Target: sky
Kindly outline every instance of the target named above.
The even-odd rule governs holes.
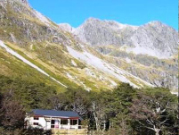
[[[139,26],[149,22],[152,21],[160,21],[178,30],[178,0],[28,0],[31,6],[35,9],[40,12],[44,15],[49,18],[53,21],[58,24],[61,23],[69,23],[72,27],[77,27],[82,24],[85,20],[91,17],[97,18],[103,20],[114,20],[121,23],[126,24]]]

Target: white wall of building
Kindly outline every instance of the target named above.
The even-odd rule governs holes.
[[[61,119],[57,118],[51,118],[37,117],[40,119],[36,120],[33,118],[35,117],[27,117],[26,116],[25,121],[27,121],[27,127],[30,128],[30,127],[35,128],[41,128],[45,130],[50,130],[51,128],[51,120],[56,120],[55,125],[59,125],[58,126],[59,129],[78,129],[79,125],[78,127],[79,123],[79,120],[77,120],[77,124],[75,125],[70,125],[70,119],[68,119],[68,123],[64,125],[62,124],[61,123]],[[34,125],[34,123],[38,123],[38,125]],[[56,126],[55,127],[57,128]]]

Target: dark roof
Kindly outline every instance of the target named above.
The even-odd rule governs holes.
[[[33,109],[32,112],[34,115],[46,116],[57,117],[67,117],[65,118],[74,117],[79,117],[80,119],[80,117],[76,112],[70,111],[64,111],[50,110],[45,110],[37,109]]]

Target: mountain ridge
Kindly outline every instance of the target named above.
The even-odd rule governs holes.
[[[150,73],[147,73],[148,76],[157,76],[154,74],[159,74],[160,81],[156,81],[152,82],[154,84],[158,86],[162,86],[166,87],[162,84],[167,84],[167,87],[177,89],[177,71],[178,63],[176,59],[178,45],[178,35],[175,29],[159,21],[152,21],[143,25],[139,26],[135,26],[125,25],[119,23],[115,21],[102,20],[94,18],[88,18],[83,24],[76,28],[73,28],[73,31],[68,31],[76,36],[83,42],[96,49],[100,53],[105,54],[103,55],[119,58],[124,58],[138,63],[136,68],[133,64],[134,69],[127,70],[131,73],[135,75],[144,79],[144,80],[153,81],[145,75],[140,73],[141,70],[139,65],[144,65],[145,69],[148,70],[148,66],[152,65],[153,61],[154,63],[155,70],[150,70]],[[107,44],[99,40],[101,35],[103,37],[102,41],[108,40],[108,38],[105,38],[103,35],[111,31],[119,31],[122,29],[129,29],[129,30],[125,39],[121,39],[116,41],[124,42],[124,45],[117,44],[113,45],[107,42]],[[168,65],[174,68],[173,73],[165,70],[171,70],[166,67],[165,61],[171,61],[175,61],[175,65]],[[86,32],[85,28],[83,29],[84,25],[88,25],[87,28],[87,32],[89,29],[89,34],[86,35],[90,38],[85,38],[84,33]],[[168,78],[167,76],[172,76],[173,80],[168,80],[162,81],[165,77]],[[95,39],[97,39],[97,42],[93,42],[89,43],[87,40],[92,41]],[[136,45],[133,43],[138,41],[141,40],[142,42]],[[113,29],[108,30],[110,25],[114,25]],[[95,31],[95,34],[90,37],[89,35],[94,32],[91,31]],[[155,31],[150,32],[148,29],[154,29]],[[168,82],[172,83],[172,85],[168,86]],[[113,36],[111,33],[107,36]],[[162,60],[164,64],[156,64],[161,63]],[[146,37],[147,41],[143,41]],[[161,68],[165,69],[161,72]],[[98,27],[93,27],[94,24]],[[104,26],[100,26],[106,24],[104,23],[108,23]],[[96,31],[98,28],[100,31]],[[161,39],[162,43],[159,43],[160,41]],[[161,67],[159,68],[157,70],[157,67]],[[113,38],[109,38],[110,40]]]
[[[127,51],[132,52],[138,54],[146,54],[154,56],[160,58],[167,58],[177,53],[177,45],[178,39],[177,32],[171,27],[161,22],[157,21],[153,21],[140,26],[134,26],[121,24],[115,21],[99,20],[101,19],[92,18],[88,18],[83,24],[76,28],[73,28],[73,31],[70,31],[80,38],[80,40],[88,44],[93,46],[96,45],[115,45],[120,47],[124,45],[131,47]],[[147,52],[147,48],[148,50],[152,49],[150,52]],[[141,52],[137,52],[137,50],[141,50]],[[155,38],[155,34],[158,38],[159,39]],[[165,38],[161,37],[165,35],[166,35]],[[152,51],[154,51],[154,53],[149,53]],[[151,29],[156,29],[156,31],[155,31]],[[154,50],[156,48],[159,50]],[[153,37],[150,35],[154,35]],[[144,40],[146,37],[146,41]],[[123,37],[120,36],[123,35]],[[165,50],[162,49],[165,48]]]
[[[20,0],[14,0],[13,4],[5,0],[2,1],[6,3],[0,3],[0,8],[2,12],[0,12],[0,17],[2,18],[0,22],[1,26],[0,38],[5,44],[9,44],[13,50],[17,48],[19,53],[24,57],[28,59],[34,64],[35,64],[41,68],[54,78],[59,81],[68,86],[79,86],[89,91],[94,90],[98,91],[102,89],[111,89],[125,80],[129,83],[138,87],[157,86],[163,86],[163,83],[166,83],[165,87],[171,87],[174,83],[168,83],[170,79],[168,75],[174,76],[175,72],[170,73],[164,71],[163,67],[162,62],[166,65],[168,70],[175,69],[176,63],[175,61],[170,64],[166,61],[162,61],[155,58],[154,67],[150,64],[154,59],[149,57],[144,57],[132,54],[133,53],[123,52],[115,46],[111,46],[109,51],[108,46],[91,46],[87,42],[83,41],[75,34],[70,32],[71,28],[69,25],[64,24],[63,27],[68,27],[68,29],[62,28],[44,16],[40,13],[29,7],[25,5],[19,4]],[[4,60],[0,61],[6,70],[10,68],[4,62]],[[131,31],[128,27],[129,31],[123,33],[129,37]],[[103,50],[106,49],[106,55],[101,51],[99,51],[101,47]],[[141,74],[147,70],[147,76]],[[106,32],[113,31],[109,28],[107,28]],[[73,49],[74,54],[70,52],[69,48]],[[98,62],[100,62],[102,66],[99,67]],[[142,62],[143,70],[140,66]],[[154,75],[159,72],[159,76]],[[167,79],[165,82],[164,80],[166,75]],[[174,85],[176,89],[176,79]],[[158,69],[157,64],[160,64],[159,68]],[[128,62],[126,64],[125,58]],[[149,70],[147,66],[151,67]],[[108,25],[111,25],[110,21]],[[112,25],[116,23],[112,22]],[[122,24],[121,27],[125,27]],[[126,43],[128,41],[122,41]],[[93,63],[89,62],[93,60]],[[4,69],[2,69],[1,74]],[[171,65],[171,67],[167,66]],[[132,65],[132,69],[130,69]]]

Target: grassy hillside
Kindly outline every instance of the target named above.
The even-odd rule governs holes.
[[[67,86],[69,88],[75,88],[82,87],[88,90],[91,90],[98,91],[102,89],[108,89],[113,88],[110,86],[110,82],[106,77],[105,81],[98,81],[98,79],[103,73],[100,72],[90,67],[88,67],[76,59],[75,59],[68,54],[63,47],[55,44],[40,43],[36,44],[35,44],[31,47],[36,49],[29,49],[29,46],[25,49],[21,48],[14,44],[9,42],[4,43],[10,48],[12,49],[29,61],[37,66],[43,70],[51,76]],[[57,87],[57,91],[61,92],[65,90],[66,89],[55,82],[54,82],[49,78],[40,73],[14,57],[9,54],[4,51],[6,50],[1,49],[1,70],[0,74],[13,77],[22,76],[22,78],[32,80],[36,82],[37,81],[44,82],[49,85],[53,85]],[[74,65],[72,64],[72,60],[76,64]],[[37,76],[39,75],[43,77],[42,78]],[[116,81],[113,77],[109,79],[113,79]],[[9,63],[9,60],[11,64],[7,64]],[[31,75],[30,77],[28,76]]]
[[[0,48],[0,75],[4,75],[9,77],[12,78],[17,78],[17,77],[30,82],[34,82],[44,83],[50,86],[54,86],[59,92],[65,91],[64,87],[63,87],[50,79],[50,78],[40,73],[26,64],[14,57],[8,53],[4,50]]]

